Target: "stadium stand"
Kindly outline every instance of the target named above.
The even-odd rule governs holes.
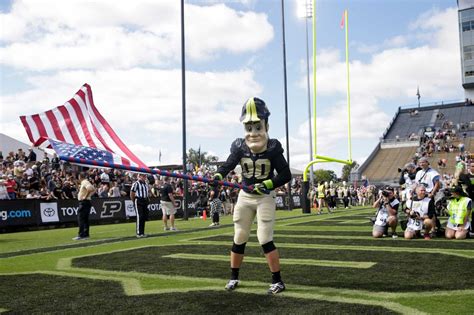
[[[444,164],[439,170],[442,175],[447,174],[454,174],[457,160],[460,154],[460,143],[464,144],[463,152],[474,152],[474,106],[466,102],[456,102],[454,103],[403,109],[399,108],[376,147],[363,164],[352,173],[353,179],[367,178],[373,185],[398,184],[399,174],[397,169],[409,162],[418,154],[426,154],[434,168],[438,168],[438,162],[443,160]],[[440,143],[445,143],[445,147],[438,147],[428,154],[424,151],[429,147],[429,143],[439,133],[446,135]]]

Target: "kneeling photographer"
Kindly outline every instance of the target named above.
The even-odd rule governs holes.
[[[404,211],[408,217],[408,222],[404,234],[405,239],[411,239],[421,237],[421,231],[424,227],[424,239],[431,239],[430,232],[434,225],[433,217],[434,219],[435,210],[434,199],[427,197],[426,187],[420,183],[415,189],[415,194],[412,199],[408,200]]]
[[[452,195],[448,203],[448,209],[449,217],[447,223],[445,234],[447,239],[465,239],[471,225],[470,218],[471,213],[472,209],[472,203],[471,199],[467,197],[464,191],[461,186],[456,186],[451,189]]]
[[[393,238],[397,238],[396,229],[398,223],[397,216],[399,204],[399,200],[395,198],[394,191],[393,187],[386,186],[381,192],[380,196],[373,205],[373,207],[378,209],[373,227],[372,234],[374,238],[379,238],[386,234],[389,226],[391,229]]]

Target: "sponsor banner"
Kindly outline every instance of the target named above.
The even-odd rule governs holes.
[[[55,222],[59,222],[58,208],[56,202],[50,203],[42,203],[44,202],[40,203],[40,207],[41,221],[44,223]]]
[[[58,200],[54,202],[46,202],[39,200],[0,200],[0,227],[21,226],[27,226],[56,223],[60,224],[65,223],[77,222],[77,213],[79,205],[78,200]],[[96,198],[91,200],[92,206],[89,218],[92,223],[97,222],[118,221],[123,222],[136,216],[134,206],[130,199],[126,198]],[[162,218],[162,212],[159,198],[151,198],[149,206],[149,218],[154,221]],[[275,198],[277,210],[284,210],[288,209],[288,197],[285,195],[277,195]],[[188,217],[196,216],[197,199],[196,195],[189,198],[187,206],[188,212]],[[184,217],[182,196],[174,198],[178,204],[176,217]],[[295,194],[292,198],[291,206],[296,208],[301,207],[301,197]]]
[[[15,226],[24,226],[35,225],[39,224],[38,211],[33,210],[35,209],[35,201],[29,200],[0,200],[0,227]]]
[[[287,195],[285,194],[283,195],[278,195],[275,197],[276,205],[277,210],[288,210],[289,199]],[[292,195],[291,209],[297,208],[301,208],[301,196],[299,195]]]
[[[126,217],[135,217],[136,215],[135,207],[132,201],[130,200],[124,200],[125,210]]]

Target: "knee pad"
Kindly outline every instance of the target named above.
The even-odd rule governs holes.
[[[262,245],[261,245],[265,254],[269,253],[270,252],[271,252],[276,249],[276,247],[273,242],[274,241],[269,241],[271,242],[266,243]]]
[[[231,251],[237,254],[244,254],[245,250],[246,243],[245,243],[238,245],[235,243],[233,243],[232,249]]]

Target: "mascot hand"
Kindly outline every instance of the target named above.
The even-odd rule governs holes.
[[[269,180],[263,181],[265,182],[255,184],[254,187],[253,192],[258,194],[260,195],[269,194],[271,189],[272,189],[273,183]]]

